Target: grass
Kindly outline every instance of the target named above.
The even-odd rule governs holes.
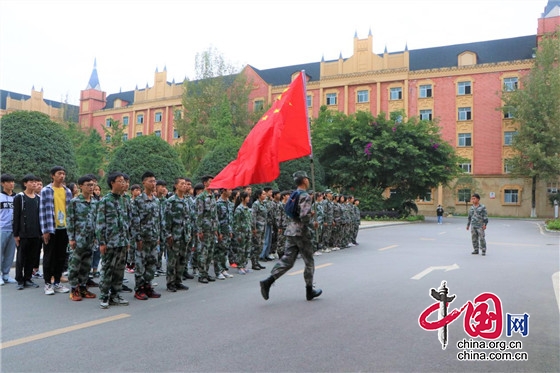
[[[546,220],[545,224],[547,228],[547,229],[555,231],[560,231],[560,219],[549,219],[547,220]]]

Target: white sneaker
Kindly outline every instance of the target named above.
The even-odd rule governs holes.
[[[17,283],[18,282],[14,279],[8,276],[9,277],[4,277],[3,279],[4,283],[13,284],[13,283]]]
[[[270,254],[267,258],[270,260],[272,260],[276,259],[273,254]]]
[[[53,286],[53,288],[54,292],[59,293],[67,293],[71,290],[70,289],[64,286],[59,283],[55,283]]]
[[[322,255],[322,252],[320,251],[315,251],[313,255],[315,256],[319,256]]]
[[[0,286],[3,286],[5,284],[3,279],[1,277],[0,279]]]
[[[45,284],[44,289],[45,295],[53,295],[55,292],[52,284]]]
[[[158,283],[153,281],[150,282],[150,283],[152,287],[154,287],[158,286]]]
[[[330,253],[331,251],[331,250],[327,248],[322,250],[324,251],[322,252],[326,253]]]
[[[221,272],[217,277],[217,279],[221,280],[225,280],[226,278]]]
[[[234,276],[230,274],[226,271],[223,271],[222,274],[227,278],[233,278]]]

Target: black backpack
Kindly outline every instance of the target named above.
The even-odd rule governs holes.
[[[294,190],[296,191],[292,192],[284,208],[286,215],[292,219],[299,219],[300,215],[299,201],[300,193],[302,193],[298,190]]]

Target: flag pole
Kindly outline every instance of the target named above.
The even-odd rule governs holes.
[[[303,93],[305,101],[305,108],[306,118],[308,129],[308,139],[311,151],[309,156],[310,160],[311,180],[312,183],[311,188],[315,193],[315,184],[314,165],[313,150],[311,138],[310,122],[309,120],[307,100],[306,87],[307,80],[306,77],[305,70],[301,70],[303,85]]]

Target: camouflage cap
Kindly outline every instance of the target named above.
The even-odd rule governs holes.
[[[324,192],[325,195],[331,193],[332,195],[332,190],[330,189],[326,189]]]
[[[298,171],[294,173],[293,176],[294,181],[298,180],[299,179],[306,178],[310,179],[305,171]]]

